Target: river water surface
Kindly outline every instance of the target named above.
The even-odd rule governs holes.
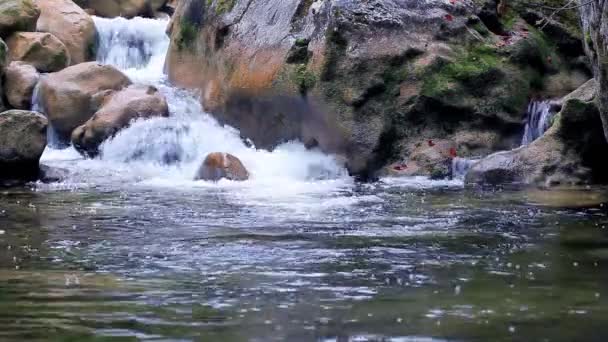
[[[0,341],[48,340],[281,341],[599,341],[608,340],[608,198],[606,189],[532,190],[466,190],[460,181],[429,181],[425,179],[384,179],[374,184],[356,184],[333,157],[309,150],[296,142],[287,143],[270,153],[245,145],[236,130],[220,126],[200,108],[196,95],[169,86],[161,72],[168,41],[164,34],[165,21],[95,19],[100,33],[99,61],[121,67],[135,82],[156,85],[168,99],[172,117],[137,122],[102,147],[102,158],[84,161],[73,149],[47,149],[42,163],[64,170],[65,181],[4,190],[0,194]],[[252,173],[251,181],[210,183],[190,181],[206,152],[221,151],[237,154]]]

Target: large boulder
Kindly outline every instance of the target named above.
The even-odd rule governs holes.
[[[549,186],[564,185],[576,185],[598,183],[604,183],[608,181],[608,156],[605,152],[608,148],[608,144],[604,137],[598,108],[595,99],[595,81],[592,80],[573,93],[564,98],[563,106],[552,127],[540,138],[530,144],[510,151],[500,152],[489,156],[472,165],[466,176],[465,183],[470,184],[494,185],[511,184]]]
[[[5,69],[8,63],[8,56],[7,47],[3,40],[1,38],[0,41],[0,78],[4,73]],[[0,112],[6,110],[3,98],[3,96],[0,96]],[[0,82],[0,95],[4,93],[3,90],[2,82]]]
[[[70,65],[70,56],[66,46],[56,37],[52,33],[38,32],[16,32],[8,38],[7,43],[9,50],[9,59],[12,61],[22,61],[32,65],[39,71],[45,73],[58,71]]]
[[[137,16],[142,16],[149,17],[153,16],[155,12],[165,5],[166,0],[88,0],[84,1],[81,1],[81,6],[93,10],[96,15],[110,18],[122,16],[121,17],[131,18]]]
[[[12,62],[6,69],[4,82],[5,94],[9,104],[16,109],[29,110],[32,106],[32,97],[35,87],[39,80],[40,75],[34,67],[23,62]]]
[[[39,8],[34,4],[32,0],[2,0],[0,3],[0,37],[4,38],[16,31],[34,31],[36,28],[36,23],[40,14]]]
[[[41,81],[40,90],[41,102],[44,110],[60,141],[68,142],[74,129],[88,121],[100,107],[108,92],[122,89],[132,83],[127,76],[112,66],[99,64],[95,62],[88,62],[69,67],[58,72],[50,74]]]
[[[95,25],[93,19],[80,7],[70,0],[36,0],[36,4],[41,8],[41,14],[37,24],[37,31],[53,33],[68,49],[72,65],[93,60],[96,54],[96,44],[97,34]]]
[[[210,153],[205,159],[202,165],[197,172],[194,180],[217,181],[225,179],[236,181],[244,181],[249,179],[249,173],[240,160],[232,154],[215,152],[216,153]]]
[[[605,13],[608,13],[608,2],[603,0],[578,0],[581,5],[580,11],[582,20],[585,50],[591,61],[595,78],[598,84],[598,101],[605,134],[608,140],[608,63],[606,62],[608,59],[608,18]]]
[[[167,70],[170,80],[180,86],[200,89],[203,105],[221,122],[237,128],[258,147],[272,149],[287,139],[296,139],[327,152],[346,155],[350,172],[366,179],[390,163],[411,155],[414,142],[437,138],[458,141],[464,158],[515,147],[524,124],[521,116],[532,93],[543,93],[548,78],[569,69],[562,55],[544,34],[513,13],[509,19],[507,32],[492,32],[480,19],[478,1],[342,0],[242,0],[226,1],[184,0],[179,2],[169,28],[171,44],[167,57]],[[551,90],[559,97],[578,87],[580,83]],[[317,110],[301,110],[298,103],[313,107]],[[525,62],[529,56],[534,57],[534,63]]]
[[[108,93],[102,102],[101,107],[88,121],[74,130],[71,137],[73,145],[77,150],[86,155],[92,157],[98,154],[98,149],[101,143],[129,125],[133,120],[141,118],[160,117],[167,117],[169,113],[168,105],[164,97],[156,88],[149,86],[133,85],[120,91]]]
[[[0,114],[0,184],[6,181],[19,180],[23,180],[27,181],[37,179],[39,172],[39,160],[46,146],[47,121],[45,117],[37,113],[28,111],[10,110]]]

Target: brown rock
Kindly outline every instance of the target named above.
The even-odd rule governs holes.
[[[244,181],[249,179],[249,173],[240,160],[232,154],[215,152],[216,153],[210,153],[205,159],[202,166],[201,166],[196,175],[195,180],[218,181],[224,178],[229,180],[238,181]]]
[[[75,65],[48,75],[41,83],[40,93],[43,107],[53,127],[56,131],[60,140],[64,142],[69,141],[72,131],[77,127],[83,124],[92,117],[95,112],[100,108],[104,95],[113,90],[119,90],[131,84],[130,80],[121,72],[113,67],[92,62]]]
[[[137,16],[145,16],[150,17],[160,8],[165,4],[166,0],[89,0],[87,4],[88,7],[95,11],[96,15],[112,18],[120,16],[130,18]]]
[[[168,105],[164,97],[155,87],[134,85],[117,92],[111,92],[105,95],[100,109],[84,124],[73,131],[71,139],[74,147],[82,153],[92,157],[98,154],[98,148],[103,141],[113,136],[119,131],[129,126],[132,121],[139,118],[162,117],[167,117],[169,114]]]
[[[39,18],[40,12],[39,8],[30,0],[2,0],[0,3],[0,37],[6,37],[16,31],[34,31],[36,27],[36,22]]]
[[[12,62],[6,70],[5,77],[5,94],[9,104],[17,109],[29,110],[31,107],[31,100],[34,89],[39,79],[39,74],[36,69],[32,66],[23,62]]]
[[[56,37],[52,33],[34,32],[17,32],[10,36],[7,42],[9,49],[9,59],[12,61],[22,61],[32,65],[39,71],[45,73],[58,71],[70,65],[70,55],[65,45]]]
[[[392,164],[386,168],[386,173],[393,176],[429,176],[436,179],[443,178],[447,178],[451,176],[451,165],[452,159],[456,157],[456,153],[457,149],[456,145],[453,141],[445,140],[429,140],[424,142],[420,142],[413,150],[409,157],[402,161]]]
[[[71,58],[72,65],[89,61],[94,59],[96,46],[96,28],[93,20],[86,12],[70,0],[36,0],[36,4],[40,7],[41,11],[40,17],[37,23],[37,31],[52,33],[64,43],[68,50]]]

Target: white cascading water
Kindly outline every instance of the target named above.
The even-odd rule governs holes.
[[[335,158],[317,151],[307,150],[300,142],[292,142],[281,145],[272,152],[246,147],[237,130],[219,125],[216,120],[203,111],[200,101],[190,92],[172,87],[167,82],[163,70],[169,39],[165,32],[168,21],[138,18],[128,20],[123,18],[107,19],[94,17],[99,34],[98,62],[114,65],[128,75],[134,83],[154,85],[163,93],[169,104],[171,114],[169,118],[159,118],[135,121],[111,140],[106,141],[101,147],[101,157],[93,160],[86,160],[79,156],[73,148],[64,150],[47,149],[42,162],[69,169],[73,182],[85,183],[122,180],[165,185],[173,185],[183,183],[191,184],[196,171],[209,152],[226,152],[238,156],[249,170],[253,178],[248,183],[253,188],[266,190],[271,183],[272,188],[287,192],[293,190],[293,183],[302,183],[296,190],[307,191],[311,189],[310,182],[322,179],[343,184],[351,182],[344,168],[338,164]],[[233,182],[219,182],[227,186]]]
[[[553,118],[556,114],[555,107],[555,102],[550,100],[543,101],[533,101],[528,105],[527,116],[524,134],[521,145],[524,146],[531,143],[542,136],[551,126]]]

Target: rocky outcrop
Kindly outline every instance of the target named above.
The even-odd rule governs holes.
[[[529,145],[513,150],[494,154],[487,157],[472,166],[467,175],[465,180],[467,184],[487,184],[491,185],[508,184],[540,185],[545,186],[602,183],[608,182],[608,156],[605,152],[608,146],[603,134],[598,108],[595,101],[596,87],[595,81],[590,81],[578,90],[564,98],[563,106],[550,130],[543,136]]]
[[[90,9],[94,11],[95,15],[111,18],[120,16],[122,17],[131,18],[136,16],[153,17],[154,13],[164,6],[167,0],[85,0],[78,3],[81,7]]]
[[[37,31],[51,33],[64,43],[69,52],[71,65],[93,60],[96,53],[96,44],[97,34],[94,22],[90,16],[76,4],[70,0],[36,0],[36,4],[41,8],[41,14],[37,24]]]
[[[5,94],[9,104],[15,109],[29,110],[32,104],[31,102],[34,89],[39,79],[39,74],[34,66],[21,62],[12,62],[6,69],[4,81]]]
[[[36,23],[40,14],[39,8],[34,4],[32,0],[3,0],[0,4],[0,37],[5,38],[13,32],[18,31],[34,31],[36,27]]]
[[[340,0],[240,0],[226,1],[184,0],[179,3],[170,28],[171,46],[166,62],[170,80],[181,86],[201,89],[204,106],[222,122],[238,128],[259,147],[272,148],[286,139],[299,139],[324,151],[346,155],[350,172],[367,178],[386,165],[410,155],[415,141],[445,139],[457,141],[464,156],[483,154],[516,146],[523,125],[522,114],[532,93],[542,93],[549,76],[562,75],[561,79],[579,80],[570,76],[574,71],[543,33],[513,13],[508,19],[497,18],[508,30],[500,35],[491,31],[477,15],[481,11],[474,1]],[[574,82],[560,87],[561,82],[554,82],[559,86],[551,92],[563,96],[581,84]],[[297,102],[315,110],[298,110]],[[280,130],[267,127],[285,127]]]
[[[26,181],[35,180],[39,175],[39,160],[46,146],[47,119],[38,113],[26,111],[12,110],[0,113],[0,184],[13,181]]]
[[[249,173],[240,160],[236,157],[227,153],[217,153],[210,153],[205,159],[202,165],[195,176],[195,180],[218,181],[222,179],[226,179],[236,181],[244,181],[249,179]]]
[[[50,33],[36,32],[16,32],[8,38],[7,43],[9,50],[9,59],[12,61],[22,61],[32,65],[39,71],[45,73],[58,71],[70,65],[70,55],[65,45],[56,37]]]
[[[102,65],[95,62],[88,62],[69,67],[58,72],[49,74],[45,79],[41,81],[40,90],[41,101],[45,112],[59,139],[63,142],[69,142],[73,130],[90,119],[99,108],[110,91],[120,90],[132,83],[127,76],[112,66]]]
[[[90,157],[94,157],[99,153],[98,149],[101,143],[129,125],[135,119],[155,117],[167,117],[169,113],[168,105],[164,97],[155,87],[134,85],[117,92],[109,92],[103,101],[99,110],[85,123],[74,130],[71,139],[74,147],[82,153]]]
[[[593,0],[591,1],[579,0],[582,5],[580,9],[583,27],[585,49],[591,61],[595,78],[598,84],[598,101],[605,134],[608,140],[608,17],[605,16],[608,12],[608,2],[604,0]]]

